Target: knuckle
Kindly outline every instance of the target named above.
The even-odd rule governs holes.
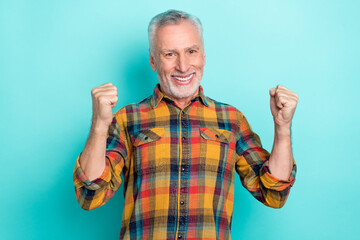
[[[101,95],[100,96],[99,95],[97,99],[100,101],[98,102],[104,102],[105,98],[106,100],[105,96]]]

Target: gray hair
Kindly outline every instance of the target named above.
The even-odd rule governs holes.
[[[178,24],[183,20],[188,20],[195,25],[199,32],[202,40],[203,42],[203,30],[202,25],[200,21],[197,17],[182,11],[174,10],[168,10],[153,17],[150,22],[148,28],[148,35],[150,51],[152,52],[153,51],[154,37],[156,30],[160,27],[170,24]]]

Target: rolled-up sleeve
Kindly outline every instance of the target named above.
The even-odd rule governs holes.
[[[101,206],[110,200],[111,198],[119,188],[121,184],[121,174],[127,159],[128,147],[127,139],[124,126],[119,124],[117,118],[114,116],[112,123],[109,127],[106,147],[105,168],[101,176],[91,181],[88,178],[83,171],[80,165],[80,161],[81,153],[77,158],[73,174],[73,179],[75,186],[75,191],[76,197],[81,207],[86,210],[90,210]]]
[[[288,197],[291,188],[295,182],[296,168],[295,162],[289,179],[287,181],[281,180],[272,175],[269,169],[269,152],[265,150],[262,146],[259,136],[253,132],[246,118],[242,115],[239,125],[239,134],[236,145],[236,152],[238,156],[236,162],[236,170],[239,175],[242,184],[255,198],[267,206],[275,208],[281,208],[285,203]]]

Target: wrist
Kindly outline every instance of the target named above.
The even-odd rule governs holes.
[[[99,121],[94,121],[92,122],[91,131],[92,133],[98,135],[107,135],[108,129],[109,129],[109,125],[106,123]]]
[[[291,136],[291,123],[287,124],[282,124],[284,125],[275,124],[275,136],[279,138],[290,138]]]

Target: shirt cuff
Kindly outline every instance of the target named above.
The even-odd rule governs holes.
[[[293,186],[293,185],[295,181],[296,165],[294,161],[293,169],[290,176],[289,180],[282,180],[274,176],[270,173],[269,166],[269,161],[266,161],[263,165],[262,169],[261,170],[261,175],[260,180],[263,184],[265,188],[278,191],[281,191],[289,187]]]
[[[105,168],[101,176],[91,181],[90,181],[81,168],[79,160],[80,160],[81,154],[77,158],[74,169],[73,176],[74,183],[76,188],[79,188],[84,187],[90,190],[97,190],[104,187],[106,185],[107,185],[111,178],[109,159],[106,156],[106,163]]]

